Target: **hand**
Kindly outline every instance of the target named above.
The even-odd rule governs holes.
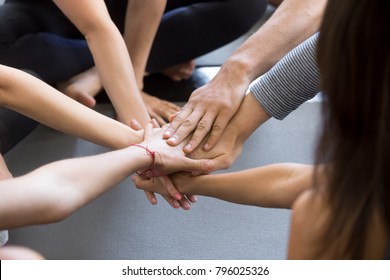
[[[179,113],[175,114],[167,131],[163,136],[168,139],[168,143],[174,146],[179,144],[195,130],[184,150],[185,152],[190,153],[198,146],[207,135],[209,135],[207,140],[204,144],[203,148],[207,150],[211,149],[221,136],[227,124],[238,109],[242,101],[250,82],[244,78],[230,77],[229,71],[225,69],[222,75],[221,71],[207,84],[193,92],[188,102]]]
[[[174,186],[169,176],[164,176],[162,177],[158,177],[158,181],[155,177],[153,180],[154,181],[162,182],[161,183],[165,190],[171,190],[166,192],[166,195],[163,195],[164,199],[174,208],[182,208],[185,210],[189,210],[191,206],[189,202],[196,202],[196,197],[193,196],[187,197],[181,195]],[[144,190],[146,196],[149,201],[152,205],[157,205],[157,199],[154,193],[146,190]],[[137,120],[133,119],[130,124],[131,128],[139,131],[143,129],[141,124]],[[159,128],[159,126],[156,121],[155,122],[153,118],[152,123],[154,128]],[[170,193],[177,198],[176,199],[170,195]]]
[[[231,126],[226,129],[217,143],[211,150],[206,151],[200,146],[187,156],[191,158],[196,159],[210,159],[210,165],[213,169],[208,172],[197,171],[191,173],[194,175],[206,174],[213,171],[218,170],[226,169],[230,167],[241,153],[244,142],[236,133]]]
[[[167,184],[173,184],[171,177],[165,176],[157,178],[159,179],[153,178],[148,178],[141,176],[137,175],[132,177],[133,182],[138,189],[143,189],[147,195],[148,200],[150,201],[152,205],[157,205],[157,198],[155,197],[155,193],[159,193],[173,208],[181,208],[188,211],[191,207],[191,203],[195,203],[197,201],[197,197],[194,195],[183,195],[181,199],[177,200],[171,196],[167,189]],[[144,187],[137,186],[141,181]],[[186,173],[183,172],[183,174],[188,174]]]
[[[144,92],[142,92],[142,97],[147,108],[150,117],[156,119],[159,125],[163,125],[166,124],[166,120],[168,120],[170,116],[180,110],[180,107],[179,107],[173,103],[166,101],[150,95]]]
[[[214,169],[214,167],[210,160],[206,159],[191,159],[187,157],[183,150],[184,142],[175,147],[168,145],[162,136],[168,126],[161,128],[154,128],[151,122],[146,127],[144,133],[144,141],[139,144],[144,147],[145,147],[150,151],[155,153],[154,156],[155,160],[152,172],[153,177],[161,176],[179,171],[190,171],[208,172]]]

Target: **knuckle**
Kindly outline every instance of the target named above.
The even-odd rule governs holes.
[[[215,123],[212,128],[214,132],[219,132],[223,130],[223,126],[217,123]]]
[[[187,119],[186,119],[182,121],[182,126],[187,127],[192,127],[193,126],[193,122],[191,120]]]
[[[208,122],[204,121],[200,121],[197,125],[197,130],[202,131],[204,131],[208,129],[209,127],[209,126]]]

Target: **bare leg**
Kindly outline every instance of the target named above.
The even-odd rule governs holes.
[[[57,86],[58,90],[62,92],[66,95],[86,106],[91,108],[95,106],[96,102],[94,98],[102,89],[102,84],[98,73],[96,68],[93,67],[77,75],[66,81],[58,83]]]
[[[190,61],[175,65],[166,69],[162,70],[162,73],[169,78],[174,81],[180,81],[184,79],[189,79],[191,76],[195,68],[196,64],[195,65],[195,60],[190,60]]]
[[[150,95],[144,92],[141,92],[142,97],[145,104],[149,113],[150,117],[156,119],[160,126],[166,124],[170,116],[180,110],[180,107],[173,103],[165,100],[162,100],[156,97]]]
[[[0,260],[43,260],[44,258],[42,255],[31,249],[24,247],[19,246],[15,246],[11,245],[13,246],[5,246],[0,248]]]

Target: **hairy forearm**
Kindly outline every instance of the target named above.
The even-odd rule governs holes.
[[[127,126],[86,107],[71,99],[56,90],[38,79],[24,72],[5,66],[0,66],[0,104],[55,129],[110,148],[122,148],[132,143],[137,143],[141,141],[142,137],[140,133],[133,130]]]
[[[234,203],[276,208],[291,208],[294,201],[303,191],[311,187],[313,167],[311,166],[299,164],[276,164],[247,170],[239,172],[200,176],[181,182],[179,181],[179,192],[190,194],[195,194],[213,197]]]
[[[268,21],[239,48],[228,58],[221,70],[224,71],[236,71],[239,77],[244,77],[249,80],[252,81],[266,72],[279,60],[291,50],[319,29],[321,22],[324,9],[327,2],[326,0],[285,0],[277,9]]]

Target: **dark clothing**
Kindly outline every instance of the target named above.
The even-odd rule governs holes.
[[[67,19],[53,2],[48,0],[35,1],[15,0],[7,0],[0,8],[0,64],[31,70],[38,74],[45,82],[54,83],[66,80],[94,65],[93,60],[83,36],[71,22]],[[155,39],[147,66],[147,71],[151,73],[159,71],[165,68],[197,57],[224,45],[244,34],[258,21],[265,12],[267,1],[263,0],[221,0],[217,1],[193,0],[168,0],[168,4]],[[106,5],[113,20],[117,25],[120,31],[123,32],[127,0],[107,0]]]

